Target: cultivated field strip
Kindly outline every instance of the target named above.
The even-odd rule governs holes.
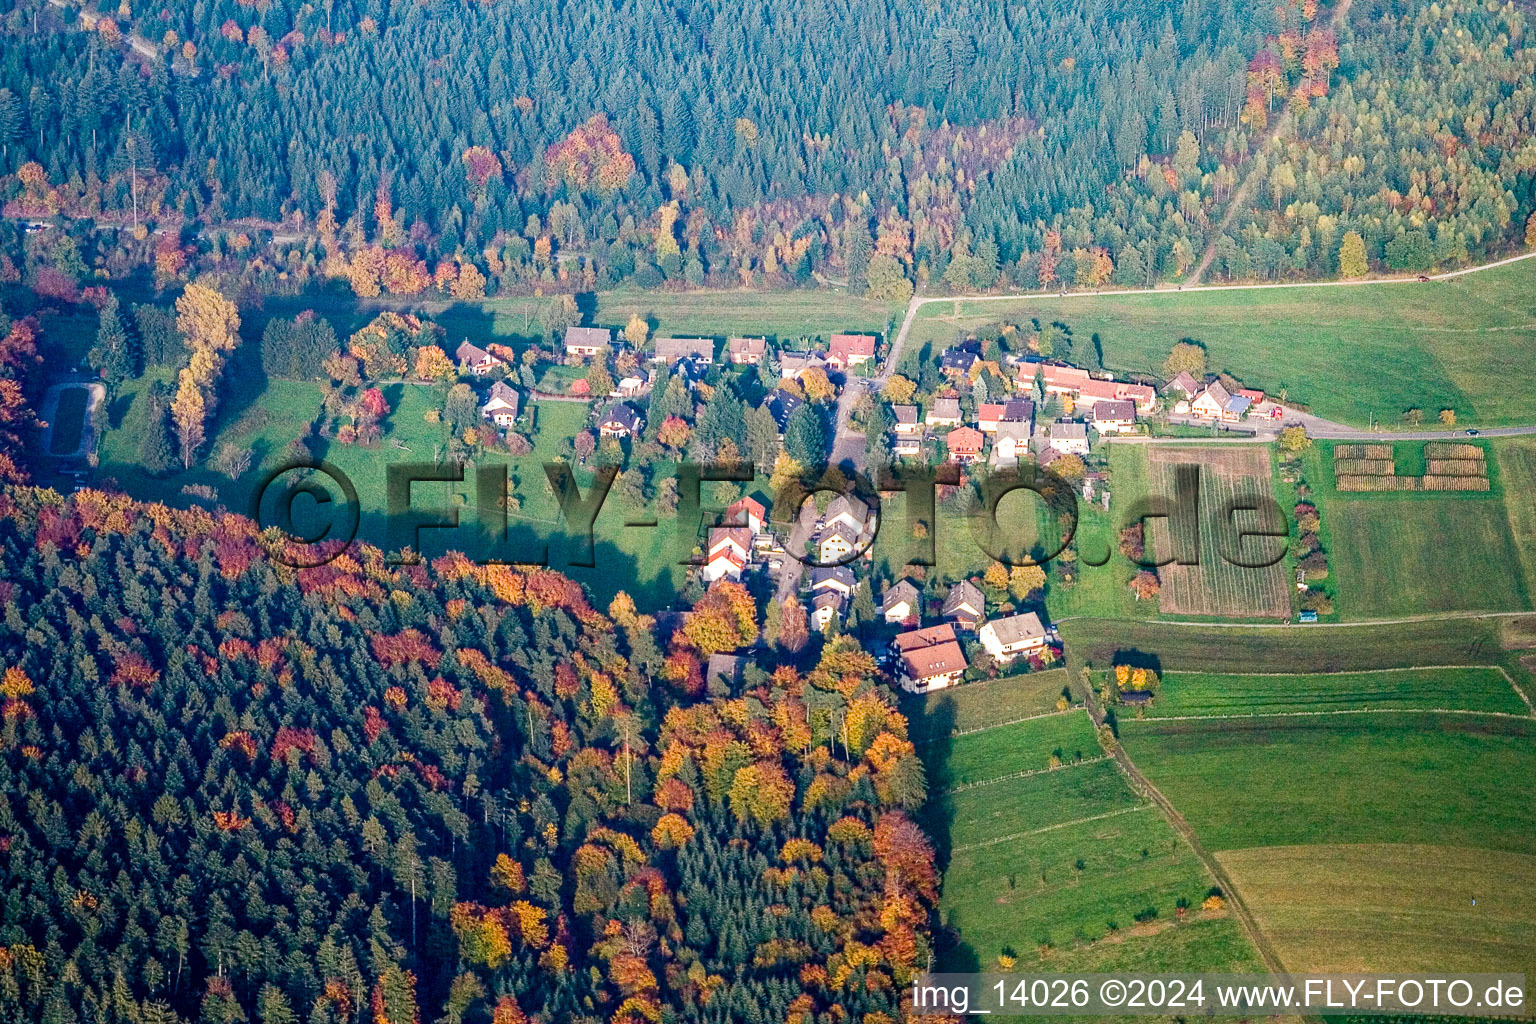
[[[1198,552],[1198,565],[1182,565],[1172,562],[1161,568],[1160,610],[1164,613],[1228,617],[1290,617],[1291,592],[1283,564],[1255,567],[1234,564],[1232,559],[1257,560],[1254,539],[1237,544],[1236,526],[1225,514],[1237,500],[1272,500],[1271,469],[1267,448],[1240,446],[1186,448],[1166,446],[1149,451],[1149,483],[1153,494],[1174,496],[1177,466],[1193,464],[1200,467],[1198,537],[1190,526],[1182,537],[1173,535],[1173,520],[1153,520],[1152,530],[1160,557],[1179,550]],[[1241,514],[1240,524],[1249,530],[1259,527],[1254,514]],[[1266,528],[1284,523],[1263,523]]]
[[[1427,442],[1423,447],[1425,470],[1420,476],[1396,474],[1393,445],[1383,444],[1355,445],[1336,445],[1333,450],[1333,470],[1336,489],[1342,492],[1460,491],[1487,491],[1491,489],[1485,451],[1480,445],[1452,442]]]

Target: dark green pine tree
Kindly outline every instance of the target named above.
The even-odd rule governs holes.
[[[799,407],[792,413],[786,427],[784,446],[787,453],[804,468],[819,468],[825,464],[827,456],[827,445],[826,428],[821,414],[811,403]]]
[[[124,381],[137,376],[139,372],[139,361],[137,347],[123,324],[119,302],[115,294],[109,294],[99,313],[99,322],[96,343],[87,356],[88,364],[100,375],[110,389],[115,391]]]
[[[145,428],[140,447],[140,462],[153,474],[163,474],[169,472],[176,464],[177,458],[168,421],[168,404],[158,384],[149,397]]]

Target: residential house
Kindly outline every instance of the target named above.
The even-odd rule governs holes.
[[[892,409],[894,417],[893,431],[898,435],[916,435],[922,432],[918,419],[918,411],[916,405],[894,405]]]
[[[947,349],[940,358],[940,369],[947,376],[958,379],[967,376],[976,362],[980,359],[979,353],[970,344],[962,344]]]
[[[1201,387],[1200,383],[1189,371],[1182,371],[1165,385],[1163,389],[1163,394],[1186,399],[1192,399],[1199,391]]]
[[[780,378],[798,379],[811,369],[826,369],[828,364],[825,355],[819,351],[803,352],[791,352],[781,350],[778,354]]]
[[[977,428],[985,433],[996,433],[999,423],[1004,413],[1005,406],[1001,403],[980,403],[977,408]]]
[[[856,579],[852,570],[845,565],[813,567],[809,575],[811,591],[817,593],[825,590],[837,593],[845,598],[850,596],[856,585]]]
[[[702,572],[703,579],[711,583],[723,577],[737,580],[750,561],[751,534],[743,527],[731,528],[727,527],[709,530],[705,562]]]
[[[1051,424],[1049,431],[1049,447],[1063,454],[1073,454],[1081,456],[1088,454],[1089,448],[1086,425],[1082,423],[1062,420]]]
[[[715,350],[715,342],[709,338],[691,338],[659,337],[654,340],[653,361],[663,362],[670,366],[682,360],[693,360],[707,365],[713,362]]]
[[[731,363],[739,365],[754,365],[759,364],[766,353],[766,337],[739,337],[728,339],[726,346],[727,355]]]
[[[824,526],[830,526],[841,523],[848,527],[857,534],[863,534],[868,528],[871,510],[869,506],[863,501],[845,494],[839,494],[828,505],[822,518]]]
[[[836,369],[841,370],[872,361],[874,357],[876,338],[872,335],[839,333],[831,336],[826,363]]]
[[[919,427],[916,433],[893,433],[892,444],[893,454],[900,456],[916,456],[920,454],[926,438],[926,431]]]
[[[744,496],[726,508],[726,525],[744,526],[755,535],[763,531],[766,521],[766,509],[762,504],[749,496]]]
[[[504,361],[466,340],[456,350],[456,358],[464,370],[476,376],[483,376],[490,373],[504,370],[508,367]]]
[[[970,580],[963,580],[950,588],[942,607],[941,614],[943,618],[950,620],[962,630],[974,631],[985,618],[985,599],[980,587]]]
[[[1033,427],[1027,422],[1007,422],[1000,424],[994,437],[991,464],[995,469],[1014,465],[1027,451]]]
[[[947,623],[938,626],[915,630],[898,635],[894,641],[901,663],[901,685],[910,692],[921,693],[944,688],[959,681],[967,666],[963,651],[957,641],[952,627]]]
[[[1026,655],[1044,649],[1047,641],[1047,631],[1036,613],[1029,612],[988,621],[979,629],[978,638],[991,657],[999,664],[1005,664],[1022,654]]]
[[[828,629],[833,620],[841,617],[844,601],[842,595],[829,591],[822,591],[814,596],[811,603],[810,621],[817,630],[824,631]]]
[[[1037,367],[1046,394],[1052,394],[1068,396],[1076,396],[1083,384],[1092,379],[1088,371],[1074,366],[1050,363],[1043,363]],[[1031,384],[1035,374],[1031,373]]]
[[[722,547],[713,554],[706,557],[701,573],[703,579],[707,582],[712,583],[722,578],[738,582],[748,563],[730,547]]]
[[[955,427],[961,424],[960,402],[955,398],[937,398],[932,404],[927,411],[924,422],[929,426],[946,426]]]
[[[733,688],[740,680],[745,658],[739,655],[716,653],[709,656],[705,674],[706,683],[718,681],[727,687]]]
[[[847,558],[861,546],[861,534],[850,527],[845,523],[839,522],[823,528],[817,535],[813,542],[820,562],[826,564],[837,563]]]
[[[564,337],[565,351],[568,356],[593,357],[604,349],[611,347],[612,341],[612,332],[608,329],[593,327],[572,327],[567,329]]]
[[[933,626],[923,627],[901,633],[892,639],[893,649],[900,655],[914,650],[947,642],[957,642],[957,636],[951,623],[945,622]]]
[[[625,402],[614,402],[600,417],[598,423],[600,434],[604,437],[625,438],[638,434],[643,424],[643,418],[637,409]]]
[[[902,579],[888,588],[883,596],[881,610],[886,623],[903,623],[917,618],[920,609],[921,595],[916,586],[907,579]]]
[[[1101,434],[1112,433],[1126,433],[1133,430],[1136,422],[1136,408],[1134,402],[1128,400],[1099,403],[1094,407],[1092,417],[1093,428]]]
[[[765,403],[777,426],[781,440],[787,427],[788,422],[794,411],[804,404],[804,400],[790,392],[780,388],[776,388],[765,398]]]
[[[497,381],[492,384],[487,401],[480,408],[482,418],[492,421],[497,427],[504,428],[512,426],[518,415],[520,397],[518,392],[502,381]]]
[[[1084,383],[1078,390],[1075,401],[1079,412],[1085,412],[1101,403],[1131,400],[1139,411],[1147,412],[1156,407],[1156,393],[1152,386],[1115,381],[1091,380]]]
[[[642,370],[637,370],[633,373],[626,376],[616,384],[615,388],[610,393],[610,397],[629,398],[636,397],[644,393],[649,381],[649,375]]]
[[[999,420],[999,425],[1006,424],[1022,424],[1031,429],[1035,410],[1033,401],[1025,398],[1014,398],[1004,403],[1003,412]]]
[[[1200,419],[1228,422],[1237,422],[1245,416],[1251,403],[1249,399],[1241,395],[1232,395],[1218,380],[1207,386],[1191,401],[1189,412],[1191,416]]]
[[[945,438],[949,461],[961,464],[970,464],[980,460],[986,436],[977,429],[962,426],[950,431]]]

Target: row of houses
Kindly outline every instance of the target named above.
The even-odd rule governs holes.
[[[899,683],[909,692],[923,694],[959,683],[969,665],[959,634],[974,633],[984,649],[997,665],[1006,665],[1019,657],[1044,651],[1051,635],[1036,613],[1028,612],[988,620],[985,613],[985,598],[979,586],[966,579],[951,587],[940,612],[943,621],[936,625],[912,628],[898,634],[892,641],[892,652],[896,658]],[[912,625],[920,619],[921,593],[908,579],[900,580],[887,589],[882,600],[882,612],[887,622]]]
[[[874,360],[876,340],[875,335],[838,333],[832,335],[826,352],[781,353],[780,358],[793,366],[798,374],[812,364],[840,371]],[[711,364],[716,361],[716,342],[712,337],[658,337],[653,340],[650,361],[672,365],[685,360]],[[589,358],[614,345],[612,330],[596,327],[571,327],[565,334],[565,351],[568,356]],[[724,358],[734,365],[757,365],[768,355],[767,337],[732,337],[725,341]]]

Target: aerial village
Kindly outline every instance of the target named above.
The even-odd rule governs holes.
[[[511,350],[463,342],[454,353],[460,373],[477,380],[481,421],[511,436],[529,399],[589,402],[589,428],[572,449],[583,462],[605,448],[609,464],[623,465],[636,446],[658,441],[680,447],[679,437],[703,428],[715,396],[727,390],[761,397],[730,415],[748,420],[740,447],[726,440],[726,454],[750,456],[762,471],[787,457],[802,463],[838,463],[865,471],[874,463],[954,463],[968,473],[1010,469],[1026,459],[1069,480],[1083,499],[1109,506],[1102,443],[1147,433],[1152,422],[1168,429],[1278,430],[1284,406],[1232,379],[1184,370],[1165,381],[1120,379],[1019,348],[1017,352],[971,339],[895,367],[876,334],[834,333],[823,346],[808,338],[793,348],[755,337],[655,337],[642,347],[632,344],[634,333],[574,325],[563,336],[564,362],[573,372],[562,395],[533,389],[524,371],[520,390]],[[1062,645],[1035,593],[993,589],[992,602],[980,577],[949,580],[875,577],[875,511],[854,495],[824,495],[786,522],[772,521],[769,508],[749,493],[736,499],[701,537],[693,572],[700,586],[762,574],[774,601],[792,600],[805,610],[811,629],[842,631],[853,614],[866,632],[875,627],[885,668],[905,690],[919,695],[990,675],[1042,668],[1060,662]],[[742,655],[715,654],[708,671],[730,683],[741,671]],[[751,378],[749,387],[725,382]]]

